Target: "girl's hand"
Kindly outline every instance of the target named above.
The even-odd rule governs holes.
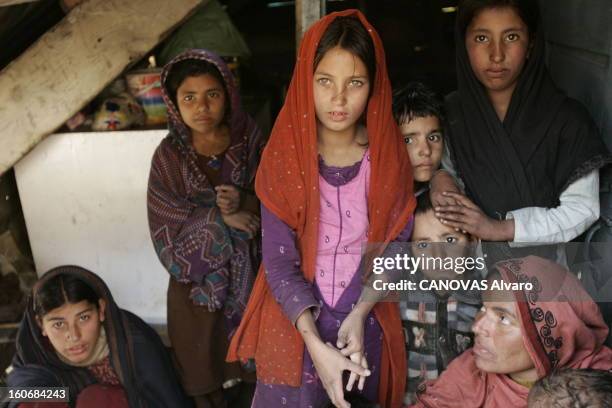
[[[226,214],[228,215],[236,212],[240,207],[241,195],[239,189],[232,185],[220,185],[215,188],[217,195],[216,203],[220,210],[222,214]]]
[[[444,195],[444,192],[462,193],[461,192],[452,176],[444,170],[438,170],[431,179],[430,184],[430,199],[434,207],[437,206],[458,205],[458,202],[450,196]]]
[[[435,214],[440,220],[444,224],[468,233],[483,240],[492,241],[512,241],[514,238],[514,220],[496,220],[489,217],[477,206],[470,200],[461,194],[446,192],[442,194],[456,201],[457,205],[434,206]]]
[[[359,378],[358,385],[358,389],[362,392],[365,384],[366,376],[359,376],[353,372],[351,372],[346,386],[346,390],[351,392],[355,381]],[[368,364],[364,353],[359,352],[349,355],[350,360],[362,366],[363,368],[368,369]]]
[[[324,343],[320,340],[317,342],[306,343],[317,373],[332,403],[339,408],[350,408],[350,404],[344,399],[344,393],[342,385],[343,380],[342,376],[344,371],[351,371],[351,376],[353,375],[365,378],[371,374],[368,369],[348,359],[338,350],[329,343]]]
[[[337,346],[342,354],[347,357],[355,353],[364,353],[364,324],[365,316],[354,308],[348,315],[342,323],[338,331]]]
[[[369,370],[348,359],[338,350],[328,343],[323,343],[318,333],[311,310],[307,308],[298,318],[296,322],[296,326],[302,337],[315,367],[316,372],[333,404],[337,407],[342,408],[350,408],[350,406],[344,398],[344,393],[342,388],[343,372],[347,370],[361,377],[365,377],[371,374]]]
[[[256,235],[260,227],[260,218],[256,215],[250,212],[242,210],[231,214],[221,214],[223,220],[227,226],[234,228],[241,231],[247,232],[252,238]]]
[[[374,303],[359,302],[348,315],[341,325],[338,333],[337,346],[342,354],[349,357],[352,361],[367,369],[368,365],[364,352],[364,323],[366,318]],[[358,384],[358,389],[362,391],[365,381],[365,377],[361,377],[352,372],[349,377],[346,389],[350,392],[356,380],[359,379]]]

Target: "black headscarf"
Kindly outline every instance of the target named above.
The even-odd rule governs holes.
[[[466,186],[466,192],[488,216],[502,220],[508,211],[534,206],[551,208],[559,205],[559,196],[568,185],[585,175],[609,162],[610,157],[594,123],[584,107],[558,90],[549,75],[544,60],[544,36],[540,22],[535,38],[533,48],[520,76],[504,120],[500,121],[483,85],[478,81],[471,67],[465,44],[465,34],[457,23],[455,31],[458,90],[450,94],[446,99],[449,126],[448,138],[451,156],[459,174]]]
[[[28,305],[20,326],[16,342],[17,351],[12,363],[13,369],[10,373],[7,380],[8,385],[13,387],[36,386],[64,386],[69,388],[71,407],[76,401],[76,397],[82,390],[96,381],[88,369],[68,365],[60,360],[47,338],[43,336],[34,311],[34,302],[37,292],[44,282],[58,275],[73,275],[88,284],[106,303],[104,327],[110,352],[110,362],[125,391],[130,407],[181,407],[190,406],[179,384],[170,360],[161,340],[155,331],[137,316],[127,311],[120,309],[114,301],[108,288],[101,278],[86,269],[76,266],[62,266],[53,269],[44,274],[35,285],[28,300]]]

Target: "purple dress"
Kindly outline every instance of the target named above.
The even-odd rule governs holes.
[[[275,298],[285,314],[294,324],[304,310],[311,308],[316,321],[316,325],[322,340],[336,345],[338,328],[357,302],[361,294],[361,275],[356,273],[333,308],[325,302],[316,283],[309,283],[304,277],[301,268],[300,256],[296,246],[295,232],[262,205],[262,229],[263,259],[267,281]],[[302,386],[272,385],[258,381],[252,407],[286,407],[314,408],[325,407],[331,402],[319,379],[307,349],[304,349]],[[366,357],[372,374],[366,379],[364,390],[360,392],[354,387],[353,392],[358,393],[370,401],[377,401],[380,374],[379,369],[383,334],[380,325],[371,311],[364,324],[364,345]],[[332,186],[341,187],[356,177],[361,166],[361,161],[351,166],[339,168],[327,166],[320,158],[319,165],[320,175]],[[402,232],[400,239],[409,236],[412,223],[408,223],[407,230]],[[345,384],[348,378],[348,371],[345,375]]]

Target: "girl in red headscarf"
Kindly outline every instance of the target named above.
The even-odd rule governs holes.
[[[256,179],[256,192],[262,203],[262,220],[264,271],[259,274],[243,320],[230,346],[228,360],[255,358],[258,381],[253,407],[289,406],[294,407],[322,407],[331,402],[339,407],[348,407],[343,390],[343,371],[351,371],[346,388],[350,392],[358,378],[357,393],[386,407],[399,407],[403,396],[405,373],[403,334],[396,304],[370,301],[363,297],[360,270],[363,243],[388,243],[409,232],[411,215],[414,208],[411,167],[391,110],[391,92],[381,40],[359,11],[348,10],[326,16],[310,28],[303,39],[288,94],[263,155]]]

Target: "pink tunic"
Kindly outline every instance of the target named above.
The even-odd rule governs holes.
[[[365,151],[365,159],[361,163],[357,176],[347,183],[339,186],[335,186],[327,182],[323,176],[319,175],[320,203],[320,214],[318,248],[316,263],[316,283],[319,288],[325,302],[333,308],[357,271],[362,257],[363,246],[367,241],[367,236],[369,224],[367,201],[370,172],[370,160],[369,151]]]

